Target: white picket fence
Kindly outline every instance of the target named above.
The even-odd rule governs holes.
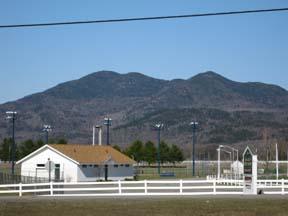
[[[215,195],[222,194],[220,195],[232,194],[243,194],[243,181],[235,180],[183,180],[170,180],[160,181],[156,180],[132,181],[95,182],[83,182],[73,183],[55,182],[31,184],[21,184],[0,185],[0,194],[15,194],[21,196],[27,194],[45,196],[151,196],[155,195],[159,196],[180,195]],[[263,190],[265,194],[288,194],[288,180],[258,180],[258,188]]]

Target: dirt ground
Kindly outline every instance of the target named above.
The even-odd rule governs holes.
[[[135,215],[139,216],[146,215],[171,216],[177,215],[181,216],[190,215],[200,216],[204,215],[213,216],[263,216],[269,216],[278,215],[276,216],[288,215],[288,196],[269,196],[264,195],[260,196],[217,196],[185,197],[173,196],[175,197],[130,197],[126,198],[122,197],[109,198],[105,197],[59,197],[55,198],[49,197],[0,197],[0,216],[35,216],[33,215],[42,216],[53,215],[70,216],[79,215],[83,216],[102,215],[122,215],[129,216]]]

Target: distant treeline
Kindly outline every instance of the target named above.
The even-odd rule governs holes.
[[[15,153],[15,160],[18,160],[26,156],[37,149],[43,146],[44,144],[45,143],[41,140],[38,140],[34,141],[31,139],[27,139],[29,140],[25,140],[25,141],[15,145],[16,146]],[[11,161],[12,159],[11,155],[12,147],[12,139],[10,138],[4,138],[0,145],[0,160],[5,161]],[[58,139],[51,139],[50,138],[49,143],[62,144],[67,144],[67,140],[62,138]]]
[[[132,158],[137,162],[146,162],[149,164],[157,162],[157,154],[158,154],[156,146],[153,142],[149,141],[144,144],[141,140],[136,140],[130,145],[125,149],[123,151],[118,145],[112,147]],[[160,144],[160,162],[164,163],[168,162],[173,163],[185,160],[184,159],[183,152],[179,147],[174,144],[170,145],[163,141]],[[29,139],[16,145],[15,154],[15,160],[18,160],[26,156],[37,149],[41,147],[45,144],[42,140],[38,140],[34,141],[31,139]],[[5,161],[10,161],[12,160],[11,156],[12,140],[11,138],[5,138],[0,145],[0,160]],[[48,143],[59,144],[67,144],[67,140],[62,138],[60,139],[50,139]]]
[[[122,152],[132,158],[137,162],[146,162],[149,164],[157,162],[158,152],[158,151],[154,143],[150,141],[146,142],[145,144],[141,141],[140,140],[136,140],[124,150],[122,151],[120,147],[116,145],[114,148]],[[185,160],[184,159],[183,153],[182,151],[178,146],[174,144],[170,145],[168,144],[164,141],[163,140],[160,144],[159,153],[159,158],[161,163],[164,163],[168,162],[173,163],[181,161]]]

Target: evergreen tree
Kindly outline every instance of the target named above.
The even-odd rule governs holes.
[[[164,163],[169,161],[169,157],[170,149],[168,145],[163,141],[161,141],[160,146],[160,159],[161,163]]]
[[[39,148],[43,146],[44,144],[44,142],[40,139],[38,140],[37,140],[35,144],[37,148]]]
[[[170,149],[169,156],[169,161],[175,164],[175,162],[179,162],[184,160],[183,152],[181,150],[177,145],[173,144]]]
[[[24,141],[21,145],[18,150],[18,157],[21,158],[25,157],[26,156],[36,150],[44,145],[44,142],[42,140],[38,140],[35,142],[31,139],[27,139],[29,140]]]
[[[148,162],[149,166],[152,163],[156,162],[156,158],[157,150],[153,142],[149,141],[145,143],[143,154],[144,157],[143,158],[144,161]]]
[[[1,144],[0,149],[0,159],[3,161],[9,161],[10,159],[10,149],[12,145],[12,140],[10,137],[9,139],[5,138],[4,139]]]
[[[57,144],[67,144],[67,140],[63,138],[59,138],[61,139],[58,139]]]
[[[143,143],[139,140],[137,140],[133,142],[132,145],[129,146],[126,150],[127,151],[125,151],[128,156],[132,158],[139,163],[139,162],[143,160]]]

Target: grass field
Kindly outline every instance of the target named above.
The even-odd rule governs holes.
[[[81,216],[100,215],[120,215],[130,216],[135,215],[139,216],[146,215],[170,216],[179,215],[183,216],[188,215],[202,216],[206,215],[211,216],[271,216],[275,215],[280,216],[288,215],[288,207],[287,203],[288,199],[285,197],[256,196],[247,197],[239,197],[165,197],[149,197],[109,198],[59,198],[55,199],[49,198],[30,197],[14,198],[8,197],[4,198],[0,198],[0,216],[12,216],[16,215],[27,216],[46,216],[51,215],[72,216],[77,215]]]

